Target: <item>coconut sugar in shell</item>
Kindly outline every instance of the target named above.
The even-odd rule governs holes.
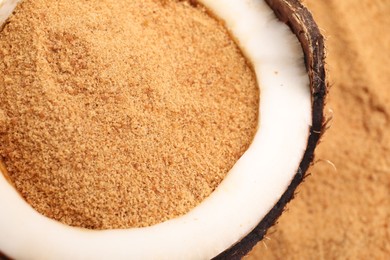
[[[0,23],[5,21],[0,32],[0,89],[0,211],[0,255],[16,259],[239,259],[246,255],[276,221],[302,181],[314,157],[314,151],[325,126],[323,111],[327,89],[325,65],[324,40],[309,11],[297,0],[201,0],[197,1],[161,0],[133,1],[28,1],[0,0]]]

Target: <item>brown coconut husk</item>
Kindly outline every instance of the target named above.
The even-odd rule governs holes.
[[[280,20],[287,24],[300,41],[305,57],[305,63],[310,79],[310,85],[312,96],[312,123],[307,147],[299,167],[290,185],[277,203],[271,210],[249,234],[236,244],[213,259],[226,259],[240,259],[248,253],[259,241],[263,239],[268,229],[275,224],[277,220],[283,212],[285,207],[294,197],[295,191],[298,186],[304,179],[310,166],[313,162],[315,149],[320,139],[326,128],[326,123],[324,115],[324,110],[325,102],[328,90],[328,84],[326,79],[324,38],[321,33],[310,12],[297,0],[265,0]]]

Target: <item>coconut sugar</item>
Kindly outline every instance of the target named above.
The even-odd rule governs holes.
[[[149,226],[187,213],[211,194],[251,143],[258,123],[259,93],[255,75],[250,65],[221,22],[212,17],[204,8],[193,1],[134,0],[130,1],[104,0],[82,1],[60,0],[25,0],[17,8],[0,33],[0,152],[10,180],[17,190],[34,209],[46,216],[72,226],[94,229],[128,228]]]

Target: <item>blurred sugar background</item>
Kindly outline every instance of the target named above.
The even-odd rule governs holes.
[[[310,9],[327,40],[327,58],[329,80],[332,86],[328,100],[328,115],[333,117],[330,128],[325,135],[316,153],[317,163],[310,170],[311,174],[299,188],[297,198],[290,203],[277,225],[269,230],[267,237],[254,248],[247,258],[251,260],[264,259],[390,259],[390,35],[390,0],[307,0],[302,2]],[[327,161],[333,162],[337,170]]]

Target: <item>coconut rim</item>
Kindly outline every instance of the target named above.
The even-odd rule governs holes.
[[[224,259],[240,259],[249,253],[256,244],[263,239],[268,229],[274,225],[283,212],[286,206],[295,197],[295,191],[307,175],[308,168],[313,164],[315,149],[325,131],[326,125],[324,114],[324,109],[328,92],[328,85],[325,66],[325,56],[326,58],[324,38],[310,11],[298,0],[264,0],[272,9],[279,20],[287,24],[300,41],[304,53],[306,69],[309,75],[312,98],[312,125],[310,129],[310,134],[307,147],[302,160],[295,176],[287,189],[276,204],[250,233],[240,241],[214,258],[215,260]]]
[[[266,230],[274,224],[283,211],[284,207],[294,196],[294,192],[296,188],[302,181],[314,157],[314,150],[323,132],[324,120],[323,112],[327,91],[327,87],[325,75],[324,62],[325,55],[323,38],[318,29],[309,11],[297,0],[264,0],[271,8],[280,20],[287,24],[300,41],[304,53],[306,68],[309,76],[311,93],[312,117],[312,124],[310,128],[310,133],[306,149],[303,158],[300,163],[298,170],[288,188],[276,204],[261,221],[250,233],[237,243],[214,258],[215,259],[239,259],[248,253],[256,243],[264,237]],[[5,256],[0,253],[0,258]]]

